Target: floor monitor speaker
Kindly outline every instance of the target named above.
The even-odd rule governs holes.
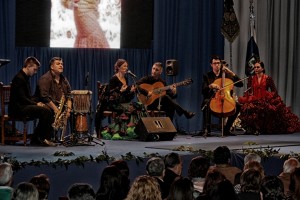
[[[142,141],[164,141],[173,140],[174,136],[176,135],[177,131],[169,117],[142,117],[139,121],[135,129],[137,134],[139,135],[139,139]]]

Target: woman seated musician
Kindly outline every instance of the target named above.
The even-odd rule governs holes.
[[[128,64],[126,60],[122,59],[118,59],[114,65],[114,69],[115,73],[110,80],[108,85],[109,89],[109,94],[108,105],[109,109],[113,111],[117,115],[112,119],[114,120],[112,124],[110,124],[108,130],[103,131],[102,134],[106,139],[110,139],[111,136],[113,136],[112,139],[122,139],[121,136],[127,136],[128,133],[134,134],[133,130],[128,130],[128,127],[134,126],[138,122],[137,112],[136,114],[138,105],[130,102],[134,99],[136,89],[134,85],[128,85],[128,80],[127,76],[125,76],[128,70]]]
[[[239,102],[243,104],[241,110],[239,118],[241,119],[241,124],[246,130],[255,134],[266,133],[292,133],[300,130],[300,122],[298,117],[294,114],[286,106],[277,92],[273,79],[269,76],[265,74],[264,63],[260,61],[256,61],[254,65],[254,76],[249,77],[247,87],[248,89],[244,96],[239,98]]]

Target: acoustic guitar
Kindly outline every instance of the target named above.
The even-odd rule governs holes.
[[[162,82],[157,82],[153,84],[140,84],[139,87],[149,92],[150,91],[152,91],[152,95],[150,96],[146,96],[142,94],[138,94],[137,96],[140,102],[147,106],[151,104],[158,98],[162,96],[166,95],[166,91],[172,88],[174,84],[166,86],[164,86]],[[188,79],[184,79],[186,80],[176,83],[175,82],[176,87],[181,86],[185,86],[190,84],[194,81],[190,78]]]

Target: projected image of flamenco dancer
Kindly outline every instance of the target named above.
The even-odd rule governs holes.
[[[74,18],[77,31],[76,39],[74,45],[75,48],[109,48],[108,42],[105,36],[105,33],[100,26],[98,20],[99,16],[98,5],[100,4],[100,0],[60,0],[63,6],[69,9],[73,9],[74,14]]]

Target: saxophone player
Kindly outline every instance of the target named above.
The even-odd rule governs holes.
[[[49,70],[44,74],[40,78],[37,85],[36,92],[36,96],[53,111],[54,119],[53,126],[55,129],[60,127],[55,127],[56,120],[59,116],[58,115],[63,114],[65,119],[65,124],[67,118],[69,118],[72,106],[71,98],[68,97],[71,93],[71,87],[67,78],[63,75],[63,71],[64,67],[62,58],[58,57],[53,57],[49,63]],[[66,126],[66,124],[63,125]]]

